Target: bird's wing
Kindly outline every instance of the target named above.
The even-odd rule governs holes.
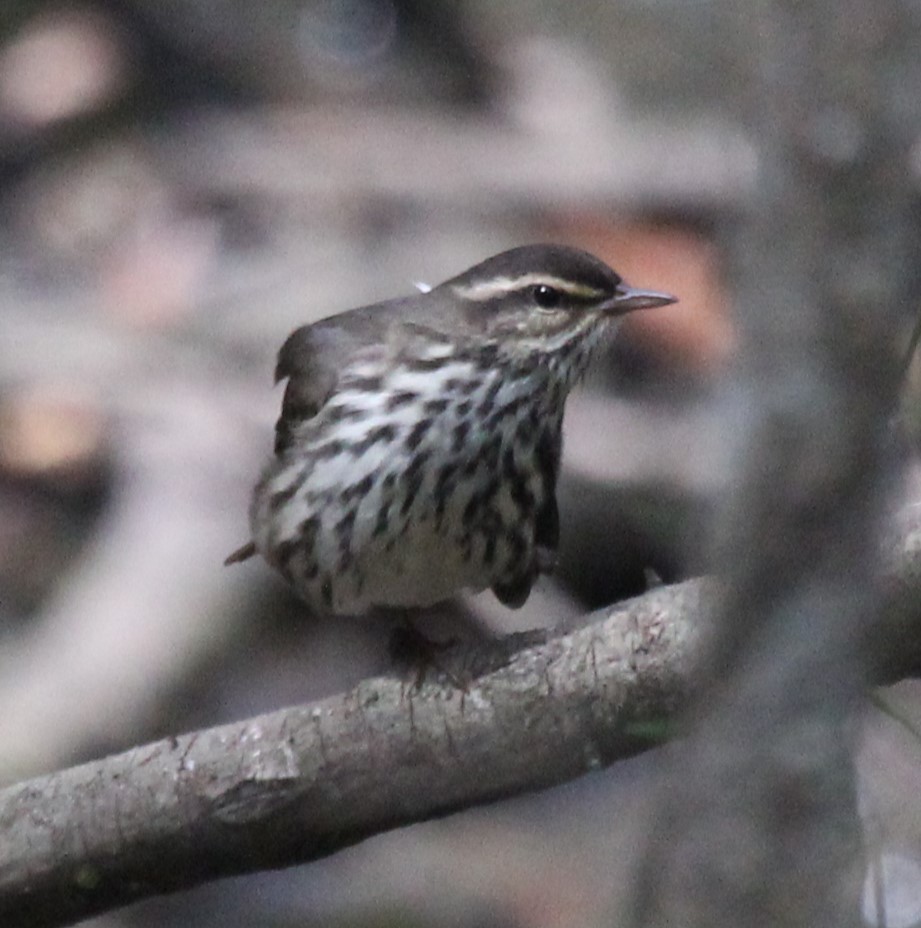
[[[383,355],[394,358],[414,344],[449,330],[445,322],[433,308],[415,297],[411,297],[358,308],[297,329],[288,338],[279,352],[275,375],[276,382],[287,379],[281,415],[276,425],[275,452],[282,453],[290,446],[296,426],[316,416],[353,365]]]
[[[320,410],[336,387],[345,346],[338,341],[333,327],[324,321],[296,329],[286,340],[279,352],[275,372],[275,381],[287,380],[281,413],[276,423],[274,449],[277,455],[283,453],[292,443],[294,431],[297,425],[314,417]],[[223,563],[229,565],[245,561],[256,553],[255,543],[249,541],[229,555]]]
[[[356,361],[367,358],[372,354],[390,350],[412,337],[414,324],[404,325],[399,316],[409,307],[411,317],[412,301],[395,301],[361,308],[298,328],[286,340],[279,351],[275,372],[275,383],[287,380],[281,413],[276,423],[274,449],[276,454],[281,454],[291,446],[297,426],[315,417],[334,393],[342,377]],[[227,557],[225,564],[241,562],[256,554],[256,547],[251,540]]]
[[[288,337],[279,352],[275,373],[276,383],[287,380],[280,417],[277,421],[274,450],[279,455],[291,445],[295,426],[316,416],[334,391],[349,352],[355,349],[338,327],[321,322],[299,328]]]
[[[388,330],[398,324],[386,305],[361,308],[299,328],[290,335],[279,351],[275,374],[276,383],[287,379],[281,413],[276,425],[275,452],[280,455],[291,445],[296,427],[317,415],[336,390],[343,377],[355,363],[379,352],[388,341]]]

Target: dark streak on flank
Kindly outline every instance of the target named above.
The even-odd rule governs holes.
[[[402,481],[406,495],[401,506],[400,512],[401,516],[405,516],[413,504],[424,480],[424,468],[431,456],[431,452],[421,452],[415,456],[409,466],[404,473]]]
[[[485,421],[483,425],[484,430],[489,431],[497,429],[503,420],[516,414],[517,412],[529,398],[525,397],[519,397],[493,411]]]
[[[495,470],[498,468],[500,451],[502,442],[500,434],[494,434],[484,445],[480,457],[486,467],[491,470]]]
[[[349,405],[337,404],[338,405],[327,406],[324,412],[325,418],[329,424],[339,423],[356,420],[362,418],[367,415],[366,410]]]
[[[455,489],[457,476],[460,467],[458,461],[454,461],[442,466],[438,474],[433,492],[436,503],[436,524],[440,527],[446,508],[448,500]]]
[[[311,516],[303,521],[298,528],[298,543],[306,548],[312,550],[321,526],[320,519],[318,516]]]
[[[484,372],[493,368],[497,362],[498,356],[498,346],[494,344],[488,344],[479,348],[476,353],[475,358],[477,369]]]
[[[343,390],[352,390],[360,392],[373,393],[379,393],[383,384],[381,375],[373,376],[359,376],[347,379],[343,384]]]
[[[462,475],[465,478],[470,478],[475,474],[479,467],[480,463],[480,459],[477,457],[470,457],[463,466]]]
[[[308,507],[314,507],[319,503],[323,505],[328,504],[332,497],[332,492],[328,489],[305,492],[304,501]]]
[[[456,454],[461,451],[471,431],[471,423],[467,420],[463,420],[454,427],[452,434],[452,452]]]
[[[484,419],[489,416],[493,409],[497,397],[502,385],[500,380],[496,380],[489,389],[477,409],[477,415]]]
[[[378,513],[377,519],[373,533],[373,537],[379,537],[387,532],[389,525],[389,516],[391,504],[389,501],[382,505]]]
[[[434,419],[428,418],[419,421],[413,428],[407,438],[405,443],[407,450],[411,452],[416,449],[433,423]]]
[[[493,475],[487,484],[479,491],[472,495],[465,506],[462,516],[463,525],[470,527],[481,512],[488,511],[489,506],[499,489],[500,481],[498,476]]]
[[[444,382],[444,390],[447,392],[469,396],[477,390],[480,385],[478,380],[462,378],[450,378]]]
[[[352,509],[336,524],[334,530],[340,539],[340,543],[343,541],[349,542],[351,533],[356,517],[356,510]]]
[[[408,405],[418,400],[419,396],[416,392],[410,391],[400,391],[391,395],[388,399],[386,406],[387,412],[393,412],[406,405]]]
[[[406,361],[409,370],[416,372],[428,372],[438,370],[447,363],[451,363],[452,359],[449,355],[448,357],[420,358],[411,358]]]
[[[269,506],[272,511],[277,511],[295,495],[299,487],[298,481],[283,490],[275,492],[269,497]]]
[[[341,492],[340,499],[343,503],[348,503],[354,498],[362,498],[367,495],[373,485],[373,476],[370,473],[361,480]]]
[[[427,450],[418,453],[413,457],[404,475],[404,480],[408,477],[413,477],[422,472],[432,455],[432,451]]]
[[[536,440],[536,424],[531,416],[521,418],[516,426],[515,439],[519,445],[530,445]]]
[[[346,446],[344,442],[337,439],[325,443],[316,447],[311,450],[311,456],[318,460],[330,457],[334,457],[344,451]]]
[[[424,404],[423,409],[426,415],[438,415],[446,410],[450,403],[448,399],[440,398],[426,401]]]
[[[382,441],[389,442],[393,440],[397,433],[396,427],[390,424],[378,426],[370,430],[364,439],[350,446],[353,452],[356,456],[362,454],[368,450],[375,444]]]

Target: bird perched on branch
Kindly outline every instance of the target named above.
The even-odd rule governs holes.
[[[627,312],[676,302],[667,294],[631,288],[602,261],[580,250],[553,244],[514,248],[486,260],[429,291],[352,310],[295,330],[280,349],[275,376],[287,382],[275,439],[275,455],[255,488],[250,516],[253,541],[227,558],[229,564],[259,551],[318,612],[358,615],[374,607],[423,607],[442,601],[461,591],[491,588],[502,604],[517,608],[525,602],[538,575],[553,568],[560,527],[555,493],[560,464],[562,420],[567,393],[586,368],[599,339]]]

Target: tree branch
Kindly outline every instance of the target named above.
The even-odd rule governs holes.
[[[691,692],[699,623],[713,582],[694,580],[652,592],[589,617],[588,624],[567,634],[532,632],[449,652],[445,670],[470,682],[465,692],[443,677],[416,688],[395,677],[368,679],[350,692],[244,721],[168,739],[13,786],[0,793],[0,922],[7,928],[61,925],[151,895],[177,890],[223,876],[291,865],[323,857],[376,833],[507,796],[554,785],[654,746],[647,723],[673,717]],[[921,514],[903,528],[891,560],[891,631],[910,640],[875,633],[882,680],[920,667]]]

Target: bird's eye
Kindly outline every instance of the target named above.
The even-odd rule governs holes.
[[[555,288],[545,285],[536,285],[533,289],[532,295],[535,302],[540,308],[547,309],[552,309],[559,306],[562,298],[561,292]]]

